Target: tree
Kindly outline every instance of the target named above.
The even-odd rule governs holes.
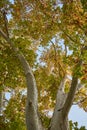
[[[21,90],[22,86],[27,86],[26,112],[26,122],[27,130],[41,130],[45,129],[41,121],[39,114],[41,108],[45,102],[41,106],[39,103],[39,112],[38,110],[38,94],[39,96],[42,90],[42,97],[39,101],[45,97],[44,99],[48,98],[49,104],[55,105],[53,115],[48,128],[50,130],[68,130],[69,128],[68,119],[68,115],[73,102],[77,103],[80,99],[78,95],[83,96],[77,93],[82,93],[83,87],[81,88],[82,84],[86,84],[86,70],[87,62],[86,64],[87,57],[86,59],[87,54],[86,37],[86,16],[84,12],[80,1],[77,2],[73,1],[68,2],[62,1],[64,5],[60,8],[54,1],[46,0],[48,1],[34,0],[32,3],[32,0],[28,1],[26,0],[24,1],[14,0],[14,3],[12,4],[8,1],[3,1],[0,8],[1,12],[1,25],[0,32],[1,38],[0,36],[1,43],[0,48],[1,46],[1,57],[2,55],[6,58],[1,60],[4,65],[1,66],[1,72],[3,76],[1,82],[2,86],[6,82],[5,86],[11,86],[10,88],[11,90],[13,85],[16,90]],[[38,64],[35,53],[40,46],[43,51],[41,55],[39,60],[43,64]],[[8,22],[6,13],[10,13],[11,17]],[[86,91],[85,86],[84,88],[85,90],[83,98],[85,99],[85,104],[86,104],[87,100],[85,95]],[[80,101],[79,104],[83,106],[86,111],[87,106],[84,107]],[[12,83],[9,83],[9,78],[11,78]],[[42,84],[44,79],[46,80],[46,83]],[[8,7],[5,2],[9,2]],[[25,83],[24,76],[26,80],[26,85],[23,84]],[[17,84],[15,88],[14,80]],[[14,74],[14,66],[16,71]],[[68,77],[72,77],[71,81]],[[16,115],[15,120],[16,123],[17,116]],[[11,124],[13,128],[15,124]],[[61,39],[62,41],[61,46],[60,43]],[[9,67],[10,72],[7,71]],[[47,109],[51,107],[48,105]],[[47,94],[44,93],[48,90]],[[13,116],[11,120],[14,120]],[[37,85],[35,84],[37,80]],[[56,102],[54,101],[56,97]],[[48,59],[51,57],[51,60]],[[12,54],[10,57],[10,53]],[[57,94],[57,96],[54,95]],[[71,15],[72,12],[72,17]],[[55,43],[54,41],[55,38]],[[47,85],[47,89],[46,88]]]

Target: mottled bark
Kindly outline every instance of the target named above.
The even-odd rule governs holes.
[[[43,130],[43,128],[40,120],[38,114],[38,93],[36,85],[36,82],[34,76],[30,67],[29,64],[25,58],[22,53],[21,54],[17,48],[15,48],[14,44],[6,34],[5,36],[5,34],[0,28],[0,33],[3,38],[9,43],[18,59],[19,59],[24,71],[26,79],[27,89],[27,94],[26,109],[26,120],[27,130]]]
[[[0,29],[0,35],[9,43],[18,59],[19,59],[24,71],[26,79],[27,89],[27,94],[26,111],[26,120],[27,130],[41,130],[45,129],[43,128],[40,120],[38,114],[38,93],[35,79],[31,69],[28,62],[27,61],[22,53],[21,54],[17,48],[15,48],[14,44],[6,34]],[[78,79],[78,74],[77,76],[74,72],[73,75],[70,89],[68,95],[64,93],[64,89],[67,78],[65,75],[64,79],[61,82],[60,86],[59,86],[57,94],[56,103],[52,119],[50,125],[48,129],[51,130],[69,130],[68,119],[68,114],[72,105],[75,93],[77,89]],[[79,62],[76,67],[82,66],[81,65],[81,61],[79,61]]]
[[[65,119],[67,117],[73,102],[74,96],[76,91],[78,80],[78,78],[77,77],[73,77],[70,90],[65,103],[63,109],[63,115]]]
[[[62,80],[58,89],[57,97],[56,100],[56,104],[53,115],[50,126],[49,125],[49,130],[68,130],[68,120],[66,120],[68,119],[64,120],[62,112],[63,107],[67,96],[68,95],[64,93],[64,89],[67,78],[66,75],[63,80]]]
[[[73,75],[70,89],[66,100],[63,108],[63,115],[65,119],[68,115],[73,102],[74,98],[78,85],[78,79],[79,75],[76,73],[76,69],[81,66],[82,62],[82,60],[80,59],[77,64],[75,68],[74,67],[75,72],[74,70]]]

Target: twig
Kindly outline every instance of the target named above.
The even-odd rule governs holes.
[[[6,14],[7,16],[7,13],[5,9],[2,9],[1,12],[3,14],[4,24],[5,29],[7,37],[9,37],[8,26],[8,20]]]
[[[77,105],[84,102],[87,98],[86,96],[85,98],[84,98],[78,102],[77,103],[73,103],[73,105]]]

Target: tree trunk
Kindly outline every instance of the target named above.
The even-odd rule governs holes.
[[[26,79],[27,89],[27,94],[26,111],[26,120],[27,130],[42,130],[44,129],[38,115],[38,93],[35,79],[30,67],[29,64],[25,58],[22,53],[21,54],[17,48],[15,48],[14,44],[7,35],[5,35],[3,31],[0,28],[0,33],[3,38],[9,43],[16,55],[18,59],[19,59],[24,71]],[[67,78],[65,75],[64,79],[61,82],[60,87],[59,85],[57,96],[56,103],[52,119],[50,125],[48,129],[51,130],[69,130],[68,119],[68,114],[72,105],[72,104],[77,87],[78,81],[78,74],[77,76],[74,72],[72,79],[72,81],[70,89],[68,95],[64,93],[64,89]],[[81,60],[80,60],[76,67],[78,67],[82,64]],[[78,68],[75,68],[75,69],[76,70]]]
[[[69,130],[69,126],[68,119],[64,119],[62,112],[63,111],[56,111],[55,114],[56,115],[53,121],[51,128],[48,130]]]
[[[19,52],[18,48],[15,48],[14,44],[6,34],[5,36],[5,34],[0,28],[0,33],[3,38],[9,43],[13,50],[15,54],[19,60],[23,68],[26,79],[27,89],[27,94],[26,109],[26,122],[27,130],[43,130],[43,128],[40,120],[38,114],[38,93],[36,85],[36,82],[33,74],[28,62],[27,61],[24,56],[21,52]]]
[[[68,125],[68,119],[66,118],[65,120],[63,116],[63,110],[62,112],[63,108],[63,107],[67,97],[67,94],[64,93],[64,89],[67,78],[67,76],[65,76],[63,80],[62,80],[58,89],[57,97],[56,100],[56,104],[53,115],[49,129],[50,130],[69,130]]]

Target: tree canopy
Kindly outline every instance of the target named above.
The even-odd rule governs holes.
[[[72,101],[65,103],[65,108],[67,109],[67,105],[70,106],[67,111],[71,108],[71,105],[76,104],[83,108],[87,112],[87,8],[87,4],[86,0],[42,0],[13,0],[15,1],[7,0],[1,0],[0,3],[0,80],[0,108],[1,106],[0,115],[0,129],[3,130],[20,130],[18,129],[24,130],[26,129],[25,124],[25,106],[27,98],[26,80],[23,68],[17,56],[23,54],[26,60],[29,64],[32,69],[33,74],[36,80],[38,91],[38,110],[43,123],[46,128],[49,126],[50,120],[49,111],[53,111],[56,104],[56,96],[61,82],[66,75],[67,78],[64,90],[65,94],[68,94],[67,99],[71,96]],[[72,128],[76,129],[77,125],[70,122]],[[9,101],[6,97],[6,94],[10,94],[10,98]],[[83,126],[81,129],[86,130]],[[14,45],[10,43],[13,41]]]

